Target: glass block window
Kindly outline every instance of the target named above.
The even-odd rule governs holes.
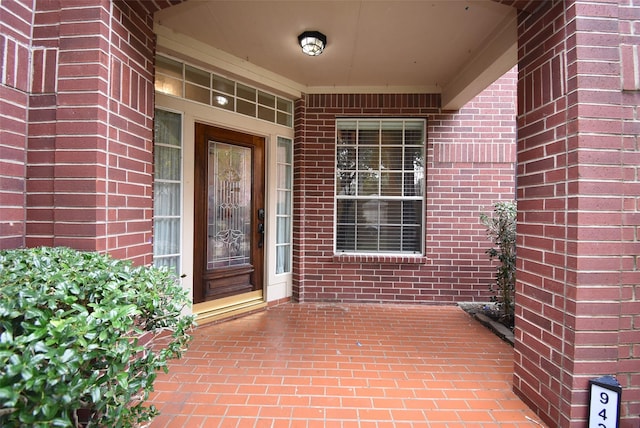
[[[284,137],[278,137],[277,146],[277,198],[276,221],[276,274],[288,273],[291,272],[292,247],[292,201],[293,179],[293,151],[292,140]]]
[[[337,253],[416,254],[423,254],[424,206],[424,196],[425,120],[416,119],[339,119],[336,126],[335,249]]]
[[[155,109],[154,139],[154,237],[153,241],[154,261],[155,266],[168,266],[174,268],[178,275],[180,271],[181,219],[181,190],[182,169],[181,165],[182,155],[182,115],[157,109]]]
[[[155,90],[159,92],[230,111],[289,127],[293,127],[293,101],[258,89],[211,72],[162,55],[156,55],[156,69]]]

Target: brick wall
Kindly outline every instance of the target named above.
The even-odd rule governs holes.
[[[451,303],[462,301],[487,301],[494,271],[484,252],[491,245],[479,220],[480,213],[490,211],[493,203],[499,200],[510,200],[514,198],[515,126],[515,98],[516,73],[513,69],[457,113],[440,112],[438,95],[308,95],[298,103],[295,142],[295,186],[296,190],[294,232],[294,298],[300,301]],[[417,260],[409,257],[333,255],[334,160],[335,156],[335,119],[341,116],[380,117],[427,117],[426,254]]]
[[[588,380],[604,375],[615,375],[623,388],[621,427],[636,427],[640,411],[639,337],[640,313],[640,275],[637,269],[639,204],[637,199],[640,158],[637,136],[640,132],[637,53],[639,20],[638,2],[557,1],[549,4],[533,15],[520,14],[519,31],[518,202],[518,270],[514,388],[551,426],[583,427],[587,418]]]
[[[152,12],[159,7],[155,2],[151,11],[148,3],[101,0],[35,2],[17,2],[5,2],[0,6],[3,29],[0,41],[3,59],[2,90],[2,173],[2,246],[6,248],[21,246],[53,245],[111,252],[115,257],[131,259],[138,263],[150,263],[152,255],[152,192],[153,66],[155,39],[152,30]],[[162,8],[176,2],[161,1]]]
[[[24,246],[24,241],[26,213],[25,208],[27,113],[29,86],[30,47],[31,25],[33,18],[33,0],[7,1],[0,3],[0,249]]]
[[[152,31],[152,14],[138,15],[128,2],[116,2],[111,19],[111,41],[109,107],[107,178],[107,234],[109,238],[108,247],[116,257],[138,260],[145,263],[152,263],[152,232],[153,210],[152,202],[153,170],[152,144],[154,101],[154,69],[155,37]]]

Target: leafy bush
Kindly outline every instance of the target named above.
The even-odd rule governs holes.
[[[189,299],[169,271],[150,267],[135,267],[129,262],[96,253],[79,252],[68,248],[43,248],[0,251],[0,426],[57,427],[81,426],[82,414],[88,415],[86,426],[129,427],[150,419],[157,414],[156,408],[144,406],[159,369],[167,370],[167,360],[181,357],[190,339],[189,330],[193,324],[193,317],[180,314]]]
[[[497,302],[504,323],[510,325],[514,318],[515,304],[514,300],[516,273],[516,218],[517,210],[516,203],[512,201],[505,202],[498,202],[493,205],[494,209],[491,215],[481,213],[480,220],[487,230],[487,234],[495,246],[487,250],[490,260],[496,258],[501,262],[497,268],[495,284],[490,287],[495,294],[492,300]]]

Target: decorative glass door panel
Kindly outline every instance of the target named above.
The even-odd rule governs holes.
[[[207,269],[241,265],[250,263],[251,223],[251,149],[217,142],[209,141],[208,202],[208,222]]]
[[[262,290],[264,262],[263,240],[265,219],[264,202],[264,138],[201,124],[196,124],[195,216],[194,225],[194,304]]]

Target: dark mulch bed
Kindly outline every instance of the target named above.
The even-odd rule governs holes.
[[[477,320],[492,330],[499,337],[513,345],[514,335],[513,336],[514,326],[514,320],[511,318],[505,318],[502,314],[499,307],[493,303],[460,303],[459,306]]]

